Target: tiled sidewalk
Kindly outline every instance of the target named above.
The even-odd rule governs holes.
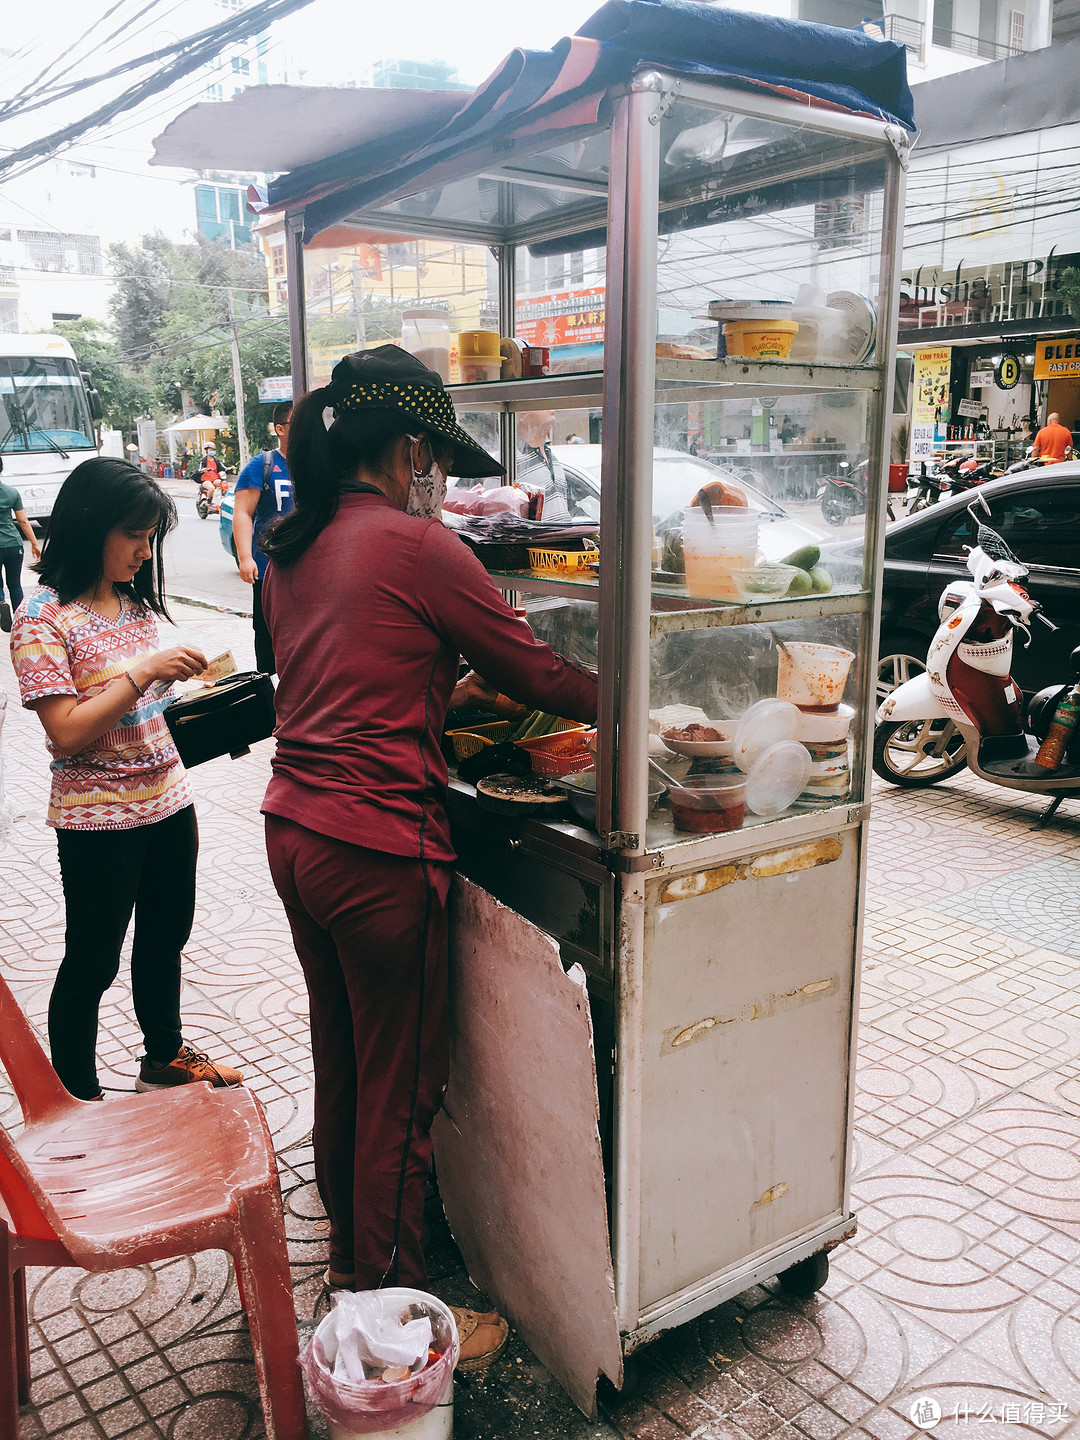
[[[883,787],[876,795],[862,997],[857,1238],[834,1252],[831,1280],[820,1297],[794,1303],[765,1286],[666,1336],[639,1356],[634,1393],[609,1400],[603,1421],[586,1422],[516,1339],[486,1381],[458,1384],[457,1440],[593,1440],[620,1435],[638,1440],[839,1440],[903,1440],[920,1433],[909,1417],[913,1400],[931,1396],[945,1412],[933,1435],[998,1440],[1080,1433],[1080,842],[1080,806],[1065,806],[1045,832],[1029,829],[1046,802],[1009,798],[965,775],[937,791],[906,794]],[[34,1390],[19,1440],[57,1436],[69,1440],[259,1440],[263,1435],[243,1317],[224,1257],[209,1254],[108,1277],[41,1271],[32,1276]],[[325,1233],[311,1179],[309,1062],[303,984],[264,865],[258,807],[267,768],[266,745],[245,760],[213,762],[196,772],[201,832],[200,906],[186,964],[186,1036],[215,1054],[237,1059],[268,1110],[285,1188],[298,1313],[307,1321],[321,1312]],[[47,777],[38,723],[12,703],[5,732],[8,792],[18,815],[14,840],[0,857],[0,968],[39,1027],[63,936],[54,843],[41,821]],[[102,1015],[103,1082],[130,1090],[138,1044],[120,985]],[[237,618],[185,608],[177,614],[186,632],[250,659],[250,629]],[[470,1292],[451,1241],[432,1215],[433,1286],[449,1300],[465,1300]],[[4,646],[0,683],[14,693]]]

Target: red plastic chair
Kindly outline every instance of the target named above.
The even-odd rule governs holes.
[[[24,1266],[70,1266],[103,1273],[209,1249],[227,1250],[232,1256],[248,1320],[268,1440],[307,1440],[308,1432],[298,1352],[298,1340],[275,1159],[270,1135],[258,1100],[246,1089],[216,1090],[203,1084],[97,1102],[75,1100],[63,1087],[8,987],[0,978],[0,1056],[21,1106],[25,1128],[15,1139],[0,1125],[0,1436],[18,1434],[17,1405],[29,1400],[29,1357]]]

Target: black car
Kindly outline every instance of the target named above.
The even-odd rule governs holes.
[[[938,600],[945,586],[955,579],[970,579],[964,546],[974,544],[974,526],[967,508],[980,494],[991,509],[987,523],[1000,533],[1020,562],[1029,568],[1028,591],[1059,630],[1056,634],[1036,624],[1029,648],[1015,643],[1011,673],[1026,694],[1071,679],[1070,653],[1080,642],[1080,462],[1067,462],[985,483],[975,491],[952,497],[890,526],[885,538],[882,615],[879,648],[879,698],[924,669],[929,643],[938,628]]]

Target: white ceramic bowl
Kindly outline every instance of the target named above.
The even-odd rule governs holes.
[[[730,757],[733,753],[734,724],[719,724],[709,721],[707,726],[719,732],[722,738],[716,741],[690,741],[675,739],[673,735],[688,727],[684,726],[663,727],[660,732],[660,738],[665,746],[675,754],[692,757]]]

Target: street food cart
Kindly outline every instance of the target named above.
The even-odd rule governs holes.
[[[479,807],[474,787],[452,777],[449,807],[460,861],[453,929],[453,1078],[435,1138],[440,1191],[469,1270],[584,1410],[592,1413],[598,1375],[622,1384],[624,1358],[656,1335],[775,1275],[806,1291],[825,1283],[828,1251],[855,1230],[850,1198],[853,1068],[881,550],[907,129],[902,49],[851,33],[739,15],[742,59],[673,61],[674,43],[613,68],[603,37],[574,37],[530,89],[528,56],[506,64],[446,127],[389,153],[385,136],[276,182],[269,199],[284,215],[296,393],[308,377],[303,244],[329,225],[415,241],[416,283],[431,242],[486,250],[485,312],[503,337],[513,337],[546,262],[552,315],[576,288],[603,292],[602,356],[551,350],[549,375],[450,386],[461,421],[515,468],[523,462],[516,433],[529,413],[584,415],[601,435],[599,567],[560,575],[521,568],[492,575],[545,638],[600,672],[595,822],[500,819]],[[662,564],[664,515],[676,506],[654,478],[654,446],[708,420],[717,436],[740,414],[797,414],[869,473],[866,526],[851,528],[838,559],[801,557],[813,581],[777,599],[753,591],[754,545],[740,572],[690,575],[691,536],[704,514],[685,520],[686,574]],[[681,829],[667,799],[650,810],[650,756],[688,778],[657,730],[695,716],[725,736],[711,773],[731,771],[732,729],[749,709],[785,690],[780,729],[743,737],[744,747],[829,742],[800,791],[779,810],[720,810]],[[804,285],[847,314],[849,355],[803,348],[801,358],[748,354],[737,317],[791,303]],[[812,78],[760,76],[780,41],[799,52],[808,34],[837,53],[814,73],[835,75],[865,45],[894,67],[896,104],[825,95]],[[789,731],[792,673],[812,655],[847,657],[824,690],[801,694],[800,730]],[[756,512],[759,544],[785,519],[764,499]],[[755,442],[731,448],[752,469]]]

